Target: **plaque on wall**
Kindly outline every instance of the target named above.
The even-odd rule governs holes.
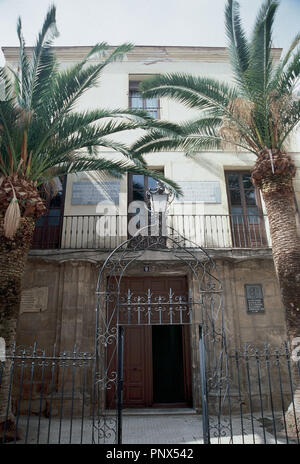
[[[20,311],[21,313],[28,312],[41,312],[46,310],[48,303],[48,287],[34,287],[32,288],[23,290],[21,294],[21,300]]]
[[[221,203],[221,196],[220,183],[217,181],[176,181],[181,188],[183,193],[183,197],[180,197],[178,201],[186,203],[187,202],[193,202],[216,203]]]
[[[120,203],[119,202],[120,186],[120,181],[105,181],[97,182],[86,181],[82,182],[73,182],[72,187],[72,194],[71,205],[96,205],[100,202],[109,200],[116,204]]]
[[[247,313],[264,313],[265,311],[264,306],[264,302],[263,297],[262,288],[261,284],[257,284],[253,285],[245,285],[245,293],[247,305]]]

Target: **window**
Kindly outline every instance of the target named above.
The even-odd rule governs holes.
[[[156,98],[143,98],[141,94],[138,89],[139,87],[140,81],[130,81],[129,86],[129,107],[131,108],[145,110],[148,114],[156,119],[160,117],[159,110],[159,100]]]
[[[254,186],[251,181],[251,172],[235,171],[226,172],[226,178],[228,195],[228,199],[233,240],[235,247],[258,247],[264,245],[266,241],[260,198],[258,190]]]
[[[229,202],[230,210],[231,214],[241,215],[252,216],[251,221],[257,222],[258,218],[257,218],[261,213],[261,206],[260,201],[259,194],[257,190],[252,183],[250,178],[251,174],[248,172],[228,172],[226,173],[229,198]]]
[[[46,212],[45,214],[37,219],[33,240],[32,248],[42,249],[47,248],[58,248],[60,243],[60,237],[63,218],[64,203],[66,179],[66,176],[63,177],[55,178],[53,182],[54,193],[51,194],[47,192],[47,188],[41,191],[41,197],[45,200]]]
[[[128,186],[128,203],[135,201],[147,201],[146,192],[150,189],[155,189],[158,185],[158,181],[149,176],[142,175],[136,174],[129,174],[128,181],[129,181]],[[164,174],[164,168],[158,168],[154,171],[158,171]]]
[[[134,201],[141,201],[146,203],[148,208],[147,217],[147,224],[149,227],[151,223],[152,225],[153,217],[151,216],[149,199],[147,196],[147,191],[150,189],[155,189],[158,185],[158,181],[153,178],[149,176],[134,174],[129,174],[128,179],[128,205]],[[140,212],[139,208],[134,212],[128,213],[128,222]],[[135,225],[136,229],[134,233],[143,226],[142,225],[139,220]],[[164,173],[163,168],[157,168],[154,170]],[[150,228],[146,233],[147,235],[151,235]],[[154,243],[157,238],[153,237]],[[134,246],[135,242],[133,241],[132,245]],[[130,237],[130,231],[128,231],[129,235]],[[143,227],[146,225],[144,223]]]

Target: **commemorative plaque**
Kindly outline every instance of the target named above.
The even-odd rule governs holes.
[[[246,284],[248,285],[245,285],[245,293],[247,305],[247,313],[264,313],[265,311],[264,306],[264,302],[263,297],[262,288],[261,284],[250,285]]]
[[[181,188],[183,193],[183,197],[176,201],[186,203],[192,202],[211,203],[221,203],[221,196],[220,183],[217,181],[177,181],[177,183]]]
[[[113,181],[93,182],[80,181],[72,183],[72,194],[71,205],[96,205],[101,202],[109,200],[116,204],[120,203],[119,202],[120,186],[120,181]]]

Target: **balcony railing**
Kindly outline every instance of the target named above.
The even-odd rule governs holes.
[[[271,247],[268,231],[268,222],[265,216],[245,215],[168,215],[167,222],[168,238],[173,239],[185,237],[183,244],[187,247],[196,247],[225,249],[236,248],[267,248]],[[103,216],[97,215],[72,215],[59,218],[54,221],[44,221],[47,225],[37,225],[34,236],[32,249],[93,249],[110,250],[115,248],[128,238],[128,215],[107,215]],[[172,247],[172,240],[166,240],[167,246]]]

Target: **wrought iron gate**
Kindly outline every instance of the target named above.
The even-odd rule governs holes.
[[[16,347],[6,353],[6,361],[0,361],[0,386],[7,389],[7,400],[4,404],[5,426],[0,432],[0,443],[7,442],[6,426],[11,410],[16,418],[16,428],[10,432],[10,440],[16,443],[122,443],[122,399],[124,327],[137,326],[184,325],[193,335],[194,361],[198,363],[199,373],[193,377],[195,389],[199,389],[201,400],[201,414],[197,423],[200,430],[202,418],[202,436],[204,442],[241,443],[300,443],[299,401],[300,361],[295,363],[288,343],[281,347],[259,346],[232,347],[227,345],[221,284],[213,261],[205,251],[185,239],[174,232],[171,239],[156,237],[135,237],[126,241],[112,252],[100,270],[97,288],[97,313],[95,339],[95,351],[91,353],[82,352],[75,345],[72,352],[60,352],[55,345],[52,352],[47,352],[35,344],[31,347]],[[150,289],[143,295],[134,293],[128,288],[126,295],[122,291],[123,277],[134,272],[138,263],[146,270],[157,262],[150,256],[159,252],[162,263],[170,263],[172,274],[177,265],[189,277],[189,293],[181,295],[170,289],[164,294],[156,294]],[[114,409],[109,409],[107,398],[110,390]],[[18,439],[19,429],[23,432],[23,438]]]
[[[198,361],[200,365],[200,378],[194,380],[201,388],[201,405],[204,443],[210,442],[210,430],[217,430],[221,435],[223,427],[229,427],[221,419],[225,403],[229,399],[228,392],[229,387],[222,293],[222,286],[217,274],[215,263],[204,250],[180,235],[173,233],[172,238],[137,235],[125,241],[110,254],[99,271],[97,287],[97,315],[95,349],[95,398],[98,410],[93,425],[93,439],[95,443],[122,443],[122,415],[124,327],[131,325],[188,325],[193,334],[194,339],[198,340]],[[175,295],[171,287],[167,295],[154,296],[150,288],[146,295],[135,295],[129,288],[125,296],[121,291],[122,278],[130,273],[137,264],[151,261],[151,253],[164,253],[174,266],[181,264],[189,278],[189,295]],[[209,419],[209,397],[214,391],[218,400],[213,412],[216,420]],[[113,390],[114,405],[107,403],[107,390]],[[114,412],[109,408],[115,406]]]

